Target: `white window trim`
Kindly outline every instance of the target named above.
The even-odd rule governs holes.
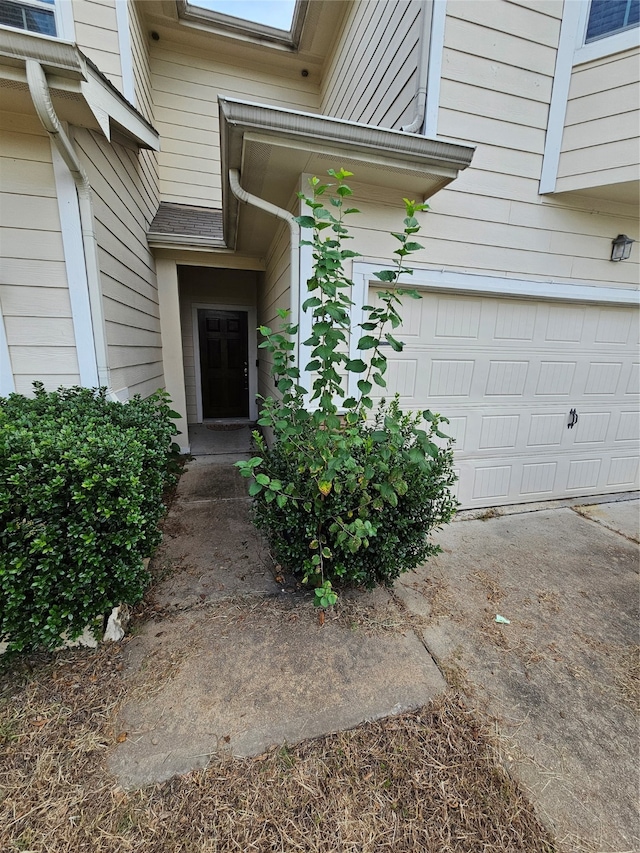
[[[556,187],[562,143],[572,71],[575,66],[624,51],[640,45],[640,27],[599,39],[586,45],[584,43],[591,0],[574,0],[565,3],[557,54],[539,189],[540,195],[554,192]]]
[[[13,32],[18,31],[22,33],[40,38],[44,38],[56,41],[60,40],[71,42],[75,42],[75,24],[73,14],[72,0],[55,0],[55,5],[43,4],[42,8],[47,9],[54,12],[54,18],[56,26],[56,36],[51,36],[46,34],[33,32],[22,28],[5,25],[0,25],[0,29],[8,30]],[[29,0],[12,0],[20,5],[33,6],[39,6],[39,3],[30,3]]]
[[[258,406],[257,402],[258,384],[257,368],[256,364],[258,356],[256,335],[251,335],[251,329],[257,329],[257,306],[246,305],[213,303],[192,303],[192,321],[196,394],[197,423],[204,423],[202,393],[202,384],[200,360],[200,348],[198,314],[198,309],[207,310],[238,311],[247,314],[249,401],[249,421],[256,421],[258,417]]]
[[[580,4],[580,17],[578,27],[577,38],[573,61],[574,66],[601,58],[636,47],[640,45],[640,26],[636,26],[622,32],[605,35],[586,44],[586,38],[591,0],[583,0]]]

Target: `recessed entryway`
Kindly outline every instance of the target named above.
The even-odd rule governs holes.
[[[190,425],[220,420],[254,421],[257,417],[257,311],[256,307],[259,273],[249,270],[237,270],[180,265],[178,272],[187,418]]]

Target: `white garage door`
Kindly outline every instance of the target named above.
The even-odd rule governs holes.
[[[559,302],[424,292],[421,301],[406,300],[403,325],[397,335],[406,343],[402,354],[386,349],[389,360],[388,390],[400,393],[403,407],[415,409],[429,408],[449,417],[451,433],[456,439],[455,465],[459,476],[458,497],[464,507],[477,507],[632,490],[638,487],[639,392],[638,311],[632,307],[612,307]]]

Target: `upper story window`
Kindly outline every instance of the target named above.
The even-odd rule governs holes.
[[[28,0],[28,2],[17,2],[13,0],[0,0],[0,24],[40,34],[54,37],[58,34],[56,24],[54,5],[55,0]]]
[[[590,8],[585,41],[587,44],[601,38],[623,32],[638,25],[640,20],[640,0],[592,0]]]

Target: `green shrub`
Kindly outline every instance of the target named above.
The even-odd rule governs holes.
[[[176,430],[164,391],[144,400],[137,397],[125,404],[108,400],[104,390],[73,388],[47,393],[37,382],[33,399],[16,394],[0,400],[0,640],[9,641],[9,650],[17,651],[55,647],[63,634],[73,640],[90,621],[122,602],[132,603],[140,599],[149,578],[141,561],[150,554],[162,538],[157,524],[163,512],[162,495],[174,475],[170,463],[176,449],[170,440]]]
[[[352,191],[344,182],[349,172],[332,170],[328,173],[338,180],[326,206],[321,199],[332,186],[311,178],[313,197],[301,196],[312,213],[298,218],[301,227],[312,229],[312,240],[302,242],[312,247],[314,269],[303,310],[312,312],[312,332],[303,345],[310,350],[306,370],[315,375],[310,394],[298,383],[300,374],[293,355],[297,328],[287,321],[287,311],[279,312],[284,322],[280,333],[262,326],[263,346],[271,353],[278,397],[264,399],[259,424],[269,428],[275,439],[271,447],[255,432],[258,453],[251,460],[237,463],[243,476],[253,479],[248,490],[253,497],[255,522],[264,531],[277,560],[317,588],[313,603],[324,608],[335,601],[332,584],[346,581],[371,587],[379,584],[390,585],[401,573],[411,569],[439,550],[429,538],[431,531],[449,521],[458,505],[450,490],[454,482],[451,442],[439,428],[447,419],[428,410],[421,413],[402,413],[397,400],[375,407],[371,394],[374,385],[384,389],[387,360],[383,345],[401,352],[403,344],[391,333],[401,325],[402,296],[419,300],[417,291],[399,286],[401,276],[412,272],[404,268],[404,258],[423,247],[414,241],[420,226],[415,214],[428,206],[405,199],[404,229],[392,235],[398,242],[394,269],[380,271],[375,277],[386,286],[377,305],[365,305],[357,347],[363,357],[352,358],[349,352],[350,316],[352,283],[344,271],[344,262],[358,254],[341,246],[349,237],[343,218],[359,211],[345,206]],[[358,394],[350,397],[345,390],[348,374],[356,375]]]

